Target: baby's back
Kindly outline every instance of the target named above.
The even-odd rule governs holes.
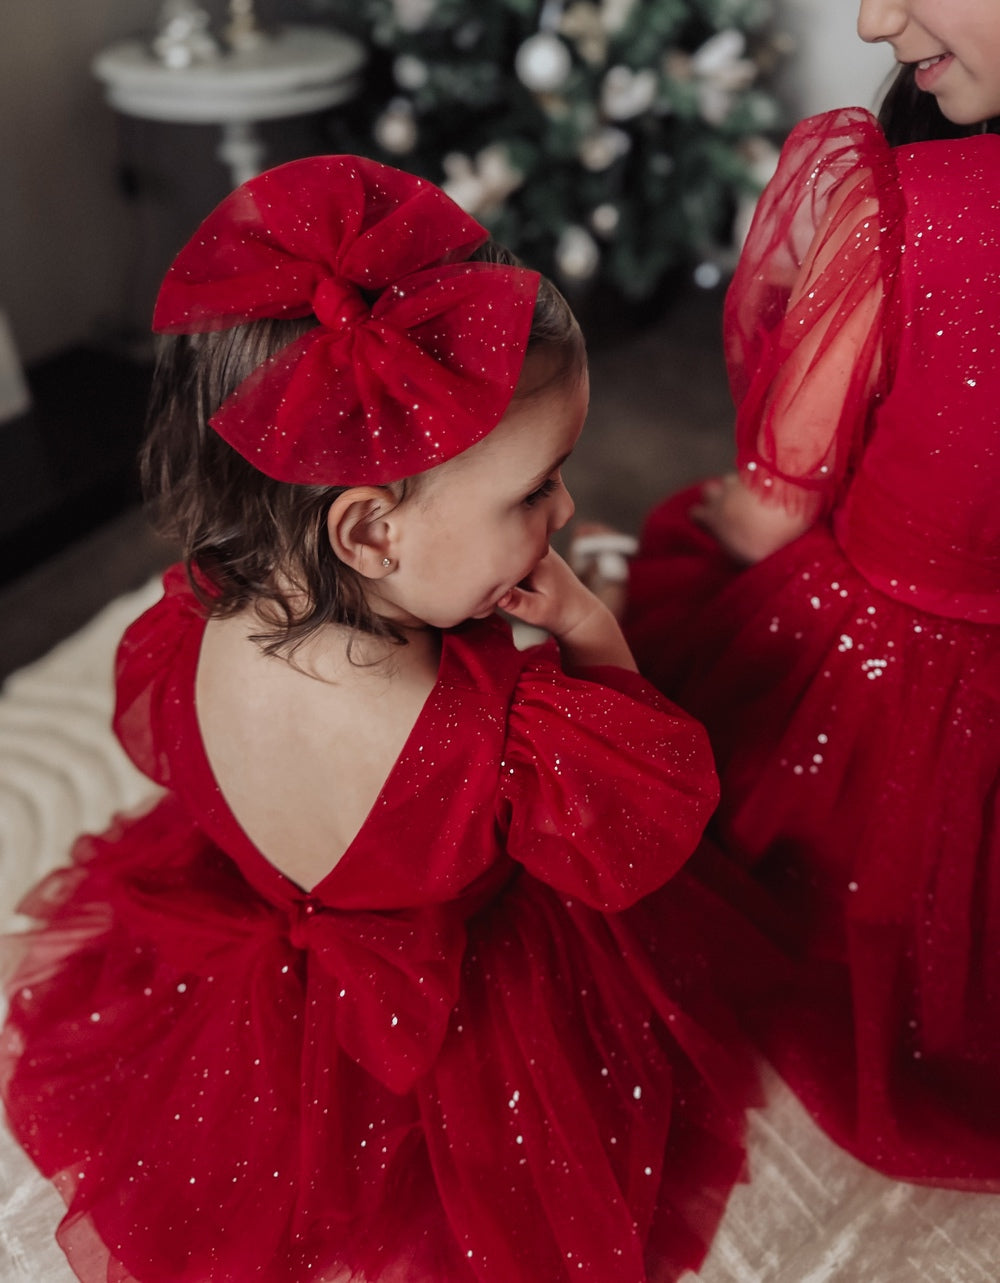
[[[436,637],[424,633],[408,646],[394,648],[383,663],[361,664],[347,657],[345,631],[332,628],[309,640],[291,659],[265,655],[250,636],[261,627],[254,617],[243,613],[235,618],[208,622],[200,653],[196,690],[197,719],[212,771],[229,808],[258,850],[283,873],[305,889],[311,889],[337,864],[362,827],[401,751],[436,678]]]

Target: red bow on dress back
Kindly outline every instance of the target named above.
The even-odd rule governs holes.
[[[249,180],[221,202],[177,256],[162,285],[154,312],[154,331],[196,333],[225,329],[263,317],[316,317],[319,324],[257,368],[213,414],[211,426],[250,463],[278,481],[324,485],[379,484],[421,472],[456,455],[489,433],[505,412],[520,376],[538,288],[539,275],[526,269],[465,261],[489,234],[434,184],[359,156],[322,156],[289,162]]]

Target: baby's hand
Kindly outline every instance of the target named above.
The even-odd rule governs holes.
[[[721,478],[706,482],[702,489],[702,502],[691,509],[690,517],[711,532],[726,552],[736,560],[749,564],[760,561],[798,537],[814,522],[810,514],[790,513],[779,504],[768,502],[746,487],[737,474],[728,474]]]
[[[563,558],[551,548],[528,578],[510,592],[499,604],[503,610],[530,625],[544,630],[558,637],[570,630],[598,603],[595,597],[572,571]]]
[[[525,582],[514,588],[498,603],[501,609],[527,624],[550,633],[556,638],[566,663],[572,667],[611,664],[634,669],[635,664],[616,620],[610,610],[586,587],[557,553],[550,549]]]

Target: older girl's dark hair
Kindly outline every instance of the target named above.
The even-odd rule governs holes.
[[[263,623],[255,638],[266,652],[288,654],[323,624],[336,623],[365,634],[403,642],[402,632],[369,609],[361,577],[337,559],[325,534],[328,507],[344,488],[290,484],[273,480],[250,465],[209,426],[210,416],[254,369],[318,323],[313,316],[300,319],[264,319],[212,333],[168,336],[161,339],[147,418],[147,434],[141,458],[143,488],[156,530],[179,548],[194,589],[208,614],[225,618],[254,603]],[[577,377],[585,365],[584,338],[569,306],[552,283],[542,277],[527,346],[528,353],[544,352],[552,359],[557,378]],[[490,241],[473,256],[476,261],[521,265],[510,252]],[[412,483],[404,480],[394,487],[398,500],[404,499]]]
[[[878,118],[888,141],[893,146],[934,140],[959,138],[987,131],[1000,132],[1000,120],[995,119],[970,125],[957,125],[943,115],[934,96],[918,89],[915,82],[915,68],[912,64],[901,67],[892,81],[883,99]]]

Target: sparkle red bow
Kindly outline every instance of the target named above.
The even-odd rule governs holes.
[[[174,972],[190,1002],[197,1003],[206,986],[225,1007],[227,991],[235,1004],[259,1008],[254,1027],[268,1027],[267,1007],[275,1000],[275,976],[288,976],[278,985],[305,986],[307,1024],[321,1037],[325,1056],[332,1057],[337,1048],[395,1093],[408,1092],[438,1056],[458,996],[466,942],[466,920],[485,900],[479,893],[445,903],[390,910],[338,909],[307,896],[283,906],[262,898],[238,901],[240,873],[220,865],[214,885],[194,886],[180,863],[174,880],[147,889],[140,877],[121,884],[132,930],[147,943],[158,965]],[[183,856],[212,859],[210,843],[192,827]],[[162,821],[155,809],[144,821],[155,839]],[[492,895],[510,873],[505,867],[488,885]],[[91,849],[106,849],[106,839],[96,838]],[[299,970],[295,955],[301,955],[305,965]]]
[[[504,414],[520,375],[538,286],[538,274],[524,269],[466,261],[488,233],[438,188],[413,175],[354,156],[323,156],[294,161],[263,173],[232,192],[208,217],[168,270],[155,306],[153,329],[175,333],[206,333],[264,317],[317,317],[320,324],[256,369],[217,410],[210,422],[223,438],[261,471],[281,481],[329,485],[377,484],[421,472],[462,452],[488,433]]]

